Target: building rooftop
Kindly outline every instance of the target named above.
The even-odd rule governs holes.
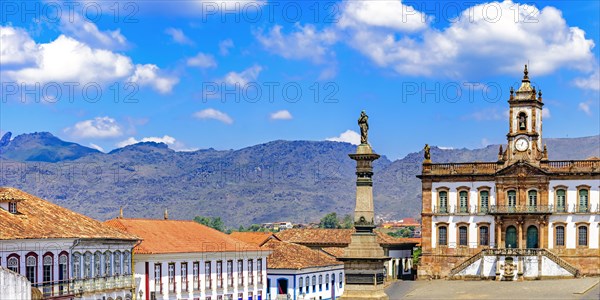
[[[278,239],[273,233],[269,232],[231,232],[230,236],[241,241],[258,246],[262,246],[264,244],[269,240],[273,238]]]
[[[134,249],[137,254],[156,254],[179,253],[214,252],[261,251],[261,248],[255,245],[246,243],[219,231],[193,221],[181,220],[134,219],[119,218],[106,221],[105,224],[129,233],[135,234],[144,240]]]
[[[276,239],[270,239],[261,247],[273,251],[267,258],[267,267],[270,269],[302,269],[318,267],[335,266],[343,265],[343,263],[335,259],[335,258],[320,251],[311,249],[305,246],[283,241]]]
[[[275,234],[280,240],[309,246],[326,247],[346,247],[350,243],[352,234],[354,233],[354,229],[318,229],[308,228],[306,229],[291,229],[284,231]],[[383,246],[407,244],[420,244],[420,238],[396,238],[375,230],[377,237],[377,241]]]
[[[135,235],[122,232],[91,218],[62,207],[37,197],[15,188],[5,187],[0,187],[0,198],[7,200],[13,199],[18,200],[17,211],[16,215],[4,209],[0,209],[0,240],[27,239],[81,238],[84,239],[101,239],[140,240]]]

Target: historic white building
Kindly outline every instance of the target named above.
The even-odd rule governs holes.
[[[14,300],[28,300],[32,298],[31,289],[31,283],[22,275],[11,271],[0,266],[0,294],[4,298]]]
[[[133,298],[132,256],[131,252],[138,238],[115,229],[97,221],[61,207],[14,188],[0,188],[0,265],[15,273],[22,274],[31,284],[34,297],[53,298],[68,298],[117,300]]]
[[[526,66],[520,88],[516,92],[511,89],[509,103],[509,128],[506,148],[501,147],[496,162],[451,163],[432,163],[427,146],[421,174],[417,177],[422,179],[422,235],[423,257],[419,273],[420,277],[473,276],[501,279],[530,277],[534,278],[576,276],[580,274],[598,274],[599,249],[600,192],[600,159],[595,157],[585,160],[551,161],[546,146],[542,142],[542,93],[530,84]],[[477,264],[485,267],[476,268]]]
[[[271,252],[233,238],[228,235],[193,221],[168,220],[165,212],[165,220],[117,218],[106,222],[106,224],[144,239],[134,250],[135,256],[134,268],[137,299],[153,300],[158,299],[244,300],[266,300],[266,257]]]

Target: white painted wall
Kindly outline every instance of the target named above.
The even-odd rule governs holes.
[[[567,186],[567,192],[566,199],[569,210],[573,206],[577,206],[578,204],[579,197],[577,193],[577,186],[584,185],[590,186],[589,201],[590,207],[593,209],[597,209],[600,202],[600,193],[599,188],[600,184],[600,180],[551,180],[549,184],[549,200],[552,205],[554,205],[555,197],[555,186]]]
[[[470,187],[469,196],[469,206],[470,210],[472,210],[479,205],[478,202],[478,188],[483,187],[489,187],[490,191],[489,206],[496,204],[495,194],[496,192],[495,187],[495,183],[491,181],[487,182],[483,181],[481,182],[436,182],[432,184],[432,197],[431,202],[432,208],[438,206],[438,193],[437,189],[441,187],[448,188],[448,204],[449,208],[459,206],[458,197],[458,193],[457,188],[463,186]]]
[[[539,276],[539,263],[541,263],[541,276],[549,277],[558,276],[573,276],[573,275],[545,256],[542,256],[542,260],[540,261],[537,256],[525,256],[521,257],[522,263],[523,277],[528,278],[535,278]],[[500,262],[500,265],[504,265],[506,257],[502,256],[497,257],[493,256],[484,256],[483,258],[478,260],[457,274],[460,276],[477,276],[488,277],[496,276],[496,272],[497,262]],[[519,263],[519,256],[510,256],[514,259],[514,263]],[[513,279],[517,279],[518,268],[517,268]],[[500,270],[501,275],[504,270]]]
[[[458,229],[457,224],[464,222],[469,223],[468,234],[468,244],[470,248],[476,248],[479,241],[477,240],[478,230],[477,223],[486,222],[490,224],[489,229],[489,240],[490,246],[495,245],[495,228],[494,217],[490,215],[482,215],[458,216],[451,215],[447,216],[432,216],[432,237],[431,239],[432,247],[436,247],[438,241],[437,230],[437,223],[442,222],[448,223],[448,247],[453,248],[457,246],[457,233]]]
[[[21,300],[28,300],[32,298],[31,291],[31,284],[25,277],[21,275],[8,270],[0,266],[0,294],[2,299]]]
[[[588,248],[600,248],[599,239],[600,234],[599,229],[600,215],[590,214],[570,214],[556,215],[556,214],[550,216],[548,224],[548,241],[547,248],[554,248],[554,226],[556,222],[566,223],[566,227],[565,248],[577,248],[577,223],[581,222],[585,222],[589,223],[588,232]]]
[[[310,268],[297,270],[281,269],[268,269],[268,277],[270,280],[269,292],[270,298],[275,300],[278,292],[277,285],[277,279],[288,279],[288,293],[292,300],[325,299],[323,300],[331,299],[333,289],[334,290],[336,299],[343,294],[345,284],[344,279],[344,265],[337,266],[331,266],[315,268]],[[327,287],[325,281],[328,274],[331,280],[335,275],[335,282]],[[314,275],[317,281],[314,292],[313,289],[312,278]],[[322,288],[319,290],[319,276],[322,276],[323,280]],[[310,279],[309,291],[306,290],[306,278]],[[304,279],[302,291],[300,289],[300,278]],[[340,273],[342,279],[342,283],[340,287]]]

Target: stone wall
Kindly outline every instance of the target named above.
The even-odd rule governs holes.
[[[21,275],[0,267],[0,294],[3,298],[1,299],[28,300],[32,298],[31,289],[31,284],[25,277]]]

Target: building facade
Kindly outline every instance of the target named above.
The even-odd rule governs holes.
[[[507,279],[515,274],[514,278],[531,277],[567,277],[582,274],[598,274],[599,249],[599,211],[600,161],[597,157],[586,160],[551,161],[546,147],[542,141],[542,93],[530,84],[526,66],[520,88],[515,92],[511,87],[509,103],[509,127],[506,150],[500,147],[497,162],[452,163],[432,164],[427,146],[421,174],[422,186],[422,239],[423,255],[419,273],[420,277],[442,277],[458,275],[466,275],[499,278],[509,271]],[[481,263],[486,257],[496,262],[489,265],[487,274],[474,274],[464,271],[477,263]],[[544,262],[559,266],[554,271],[544,266]]]
[[[132,250],[139,239],[135,236],[124,233],[95,220],[63,208],[14,188],[0,188],[0,265],[15,273],[22,274],[31,284],[33,295],[48,299],[67,299],[75,297],[82,299],[99,299],[116,300],[133,299]]]
[[[134,248],[136,260],[134,264],[135,282],[135,293],[139,299],[153,300],[157,299],[238,300],[265,300],[267,282],[266,257],[270,252],[230,237],[226,234],[192,221],[136,219],[117,218],[106,222],[110,226],[140,237],[144,240]]]
[[[0,267],[0,294],[4,298],[14,300],[27,300],[32,299],[32,295],[31,284],[23,275],[16,273],[4,268],[5,267]]]

